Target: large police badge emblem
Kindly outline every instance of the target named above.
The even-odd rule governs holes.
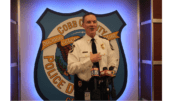
[[[34,72],[34,80],[36,89],[38,93],[43,100],[73,100],[74,92],[74,76],[69,74],[67,71],[67,58],[68,52],[73,51],[72,43],[77,39],[85,35],[85,31],[82,26],[82,16],[88,11],[82,10],[74,13],[68,14],[59,13],[51,10],[47,8],[38,20],[37,23],[40,27],[42,31],[42,39],[41,43],[36,60]],[[127,81],[127,66],[123,48],[121,42],[121,32],[124,26],[126,25],[119,13],[116,11],[106,14],[101,15],[97,15],[97,20],[98,26],[97,34],[110,40],[110,42],[114,50],[117,54],[118,59],[117,62],[119,66],[116,76],[114,80],[114,84],[116,91],[117,96],[115,99],[119,98],[122,94],[125,89]],[[100,47],[105,48],[103,45]]]

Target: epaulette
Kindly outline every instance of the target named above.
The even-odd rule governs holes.
[[[112,45],[108,39],[104,37],[99,35],[99,37],[105,39],[109,41],[110,46],[113,51],[114,49]]]
[[[81,36],[80,38],[79,38],[75,40],[74,41],[74,42],[82,38]]]
[[[99,37],[104,39],[108,40],[108,39],[104,37],[99,35]]]

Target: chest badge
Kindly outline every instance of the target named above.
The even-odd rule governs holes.
[[[104,49],[105,49],[105,48],[104,44],[101,44],[101,48]]]

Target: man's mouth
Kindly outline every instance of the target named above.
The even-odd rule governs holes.
[[[92,32],[94,29],[94,28],[90,28]]]

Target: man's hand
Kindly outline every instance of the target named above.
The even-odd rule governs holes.
[[[90,60],[94,63],[95,62],[99,62],[101,60],[101,56],[100,53],[96,54],[92,54],[92,52],[90,52]]]

